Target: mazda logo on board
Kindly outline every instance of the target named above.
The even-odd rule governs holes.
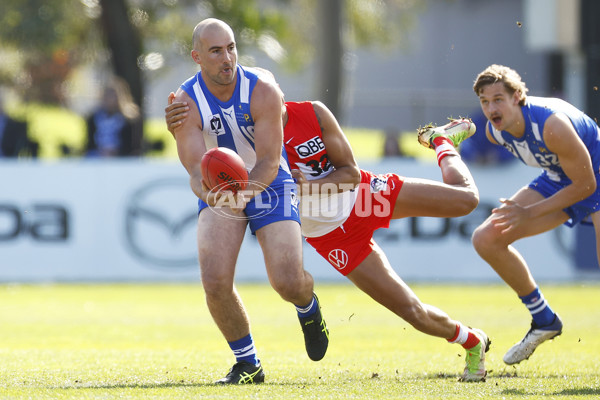
[[[188,180],[177,177],[160,179],[153,181],[149,181],[133,192],[128,201],[125,211],[125,233],[128,250],[138,258],[143,260],[150,265],[164,267],[197,267],[196,231],[197,219],[197,199],[191,191]]]

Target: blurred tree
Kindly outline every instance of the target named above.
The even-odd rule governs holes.
[[[298,71],[319,56],[318,98],[322,100],[339,116],[344,73],[348,63],[348,49],[369,45],[383,47],[401,44],[401,39],[414,20],[414,11],[424,4],[418,0],[177,0],[12,0],[0,2],[0,84],[19,88],[25,100],[61,104],[65,102],[65,83],[72,69],[81,64],[110,65],[115,74],[125,79],[130,86],[133,98],[143,111],[144,73],[153,73],[188,58],[191,47],[191,32],[196,23],[209,16],[226,20],[235,31],[242,62],[250,64],[254,61],[243,51],[251,46],[259,49],[278,63]],[[141,134],[137,146],[141,150]]]
[[[143,82],[140,69],[137,64],[138,57],[142,52],[142,46],[138,32],[132,22],[138,19],[130,20],[125,0],[99,0],[100,10],[100,22],[107,46],[111,52],[111,62],[115,75],[122,78],[127,83],[134,102],[138,105],[139,109],[143,111]],[[141,155],[143,151],[143,123],[133,124],[132,155]]]
[[[92,64],[99,66],[110,63],[113,73],[123,78],[129,84],[134,101],[143,109],[143,72],[157,70],[164,66],[165,55],[172,55],[189,57],[191,33],[195,24],[204,18],[211,16],[224,19],[234,27],[244,27],[236,33],[241,37],[240,48],[258,41],[276,42],[275,36],[287,37],[294,34],[290,30],[282,13],[273,8],[259,8],[254,0],[135,0],[55,0],[51,2],[43,0],[13,0],[0,2],[0,42],[4,45],[0,51],[0,84],[18,89],[25,101],[65,105],[65,84],[71,71],[80,64]],[[135,152],[140,153],[142,149],[142,133],[136,135]],[[146,52],[148,47],[154,48],[153,52]],[[284,3],[290,0],[279,0]]]
[[[342,86],[343,72],[342,60],[344,53],[345,44],[343,38],[343,0],[319,1],[320,21],[323,41],[320,49],[319,60],[319,97],[328,107],[337,118],[341,122],[341,108],[340,99]]]
[[[37,100],[48,103],[61,103],[64,99],[64,91],[62,85],[71,70],[85,50],[86,44],[92,42],[93,33],[89,31],[89,21],[84,17],[81,3],[70,0],[56,0],[49,2],[38,0],[13,0],[0,2],[0,40],[2,47],[0,61],[0,84],[19,88],[26,100]]]
[[[324,1],[312,0],[318,2],[319,20],[320,28],[316,32],[322,39],[314,38],[321,44],[319,56],[319,95],[340,121],[344,121],[341,109],[341,97],[343,93],[345,70],[351,70],[353,66],[352,50],[365,47],[378,48],[381,52],[406,46],[408,32],[415,24],[415,14],[426,6],[426,2],[417,0],[330,0]]]

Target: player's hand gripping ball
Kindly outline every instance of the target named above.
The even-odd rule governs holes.
[[[201,170],[204,182],[209,189],[222,190],[230,190],[235,193],[246,188],[248,181],[248,172],[245,167],[245,163],[239,155],[231,149],[223,147],[217,147],[209,150],[204,154],[201,160]]]

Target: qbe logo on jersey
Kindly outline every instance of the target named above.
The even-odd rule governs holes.
[[[339,270],[343,270],[347,265],[348,261],[348,255],[344,250],[338,249],[333,249],[328,255],[328,259],[331,264],[337,269]]]
[[[294,148],[300,158],[306,158],[315,154],[316,154],[325,149],[325,145],[320,137],[316,136],[299,145],[295,146]]]

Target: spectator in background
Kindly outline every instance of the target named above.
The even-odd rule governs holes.
[[[493,165],[506,164],[515,161],[515,157],[507,150],[504,147],[493,144],[488,140],[485,134],[486,130],[485,126],[487,119],[480,109],[473,113],[471,118],[476,126],[476,133],[471,137],[463,141],[460,147],[459,152],[464,161],[469,164],[486,165]]]
[[[138,106],[134,103],[127,83],[122,79],[115,77],[104,87],[100,107],[87,118],[87,142],[85,154],[90,157],[109,157],[134,155],[134,148],[133,144],[136,127],[140,122],[140,112]]]
[[[21,155],[29,155],[33,157],[37,157],[37,144],[29,140],[27,133],[27,122],[16,120],[5,113],[2,93],[0,93],[0,158],[17,157]]]
[[[408,157],[412,158],[405,153],[400,143],[400,134],[396,128],[390,127],[385,130],[385,136],[383,150],[383,157]]]

